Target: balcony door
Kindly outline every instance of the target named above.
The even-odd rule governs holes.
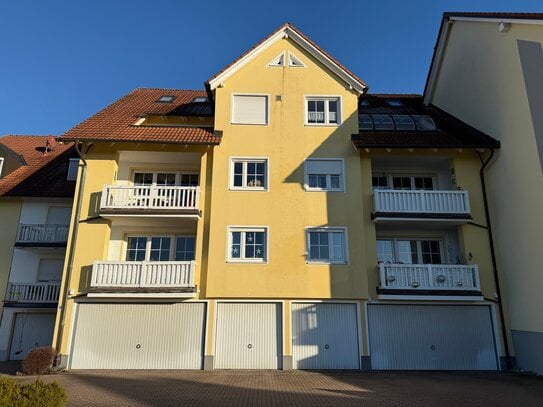
[[[195,259],[195,236],[130,236],[127,240],[126,261],[191,261]]]
[[[438,239],[377,239],[377,255],[378,263],[411,264],[444,264],[443,246],[443,242]]]
[[[374,174],[372,177],[372,184],[374,189],[384,189],[407,190],[435,190],[437,185],[435,176],[431,175],[384,175]]]
[[[133,183],[137,186],[148,186],[152,185],[161,186],[198,186],[199,182],[199,175],[195,173],[173,172],[134,172],[133,177]]]

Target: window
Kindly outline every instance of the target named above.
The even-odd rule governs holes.
[[[151,185],[166,186],[199,186],[199,174],[191,173],[184,173],[173,171],[172,172],[166,171],[164,172],[133,172],[133,183],[137,186],[147,186]]]
[[[0,177],[2,177],[2,173],[4,161],[4,158],[2,157],[0,157]]]
[[[38,282],[59,282],[61,281],[64,259],[62,258],[42,258],[39,260],[38,273]]]
[[[231,124],[238,124],[263,125],[268,125],[268,95],[244,95],[236,94],[232,96],[232,101]]]
[[[194,98],[192,102],[195,103],[207,103],[208,101],[207,97],[197,97],[195,98]]]
[[[377,239],[377,257],[378,263],[420,264],[443,264],[442,244],[441,240],[435,239],[405,239]]]
[[[175,96],[169,95],[163,95],[156,101],[158,102],[165,103],[169,103],[173,102],[176,98]]]
[[[308,228],[306,237],[307,245],[307,262],[328,263],[347,263],[346,242],[346,228]]]
[[[338,97],[329,98],[325,97],[308,97],[306,100],[306,124],[313,124],[336,125],[340,124],[340,98]]]
[[[67,174],[67,180],[70,181],[75,181],[77,178],[79,163],[79,159],[77,158],[70,158],[69,161],[68,169]],[[0,166],[0,171],[1,169],[1,164]]]
[[[289,66],[292,67],[305,67],[305,66],[301,61],[300,59],[290,52],[289,53]]]
[[[127,240],[126,261],[191,261],[195,259],[195,236],[130,236]]]
[[[267,66],[282,67],[284,66],[285,53],[283,50],[283,52],[271,61]]]
[[[386,100],[386,102],[389,106],[396,107],[400,107],[404,105],[400,100],[396,100],[390,99],[388,100]]]
[[[305,189],[308,191],[344,191],[343,163],[343,159],[307,159],[305,162]]]
[[[230,189],[249,190],[267,190],[268,186],[267,175],[268,171],[267,170],[268,163],[267,159],[245,159],[231,158],[230,183]]]
[[[267,262],[267,228],[248,228],[229,228],[228,260],[234,262]]]
[[[372,184],[374,189],[386,189],[388,188],[404,190],[432,190],[436,189],[436,184],[435,177],[430,175],[419,175],[415,176],[405,175],[376,175],[378,174],[372,176]]]

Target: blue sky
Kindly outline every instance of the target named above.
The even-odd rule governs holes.
[[[251,0],[196,1],[168,0],[103,0],[79,1],[7,0],[0,3],[0,134],[60,134],[136,87],[153,87],[202,89],[204,81],[288,20],[370,85],[370,92],[422,93],[442,14],[446,11],[543,11],[543,0],[351,0],[337,1],[275,0],[267,2]]]

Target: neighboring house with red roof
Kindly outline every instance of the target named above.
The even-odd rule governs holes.
[[[74,217],[61,294],[62,308],[58,315],[54,341],[64,366],[73,369],[386,369],[493,370],[503,368],[502,357],[507,354],[500,333],[501,312],[493,296],[497,289],[493,276],[490,243],[485,226],[484,193],[479,176],[482,164],[500,147],[499,142],[432,105],[425,105],[420,95],[367,95],[368,85],[288,22],[204,83],[205,90],[136,89],[60,136],[60,140],[75,142],[82,155]]]
[[[0,328],[0,360],[21,359],[33,347],[50,345],[55,319],[70,218],[78,161],[72,143],[60,144],[51,136],[35,136],[9,135],[0,138],[0,222],[2,229],[0,244],[0,296],[3,300]]]

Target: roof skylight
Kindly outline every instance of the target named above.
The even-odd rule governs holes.
[[[392,100],[386,100],[386,103],[390,106],[395,107],[399,107],[404,106],[403,102],[399,101],[401,100],[396,100],[390,99]]]
[[[158,102],[165,103],[169,103],[173,102],[176,98],[175,96],[169,95],[163,95],[156,101]]]
[[[195,103],[204,103],[208,102],[208,98],[206,97],[198,97],[194,98],[192,102]]]

